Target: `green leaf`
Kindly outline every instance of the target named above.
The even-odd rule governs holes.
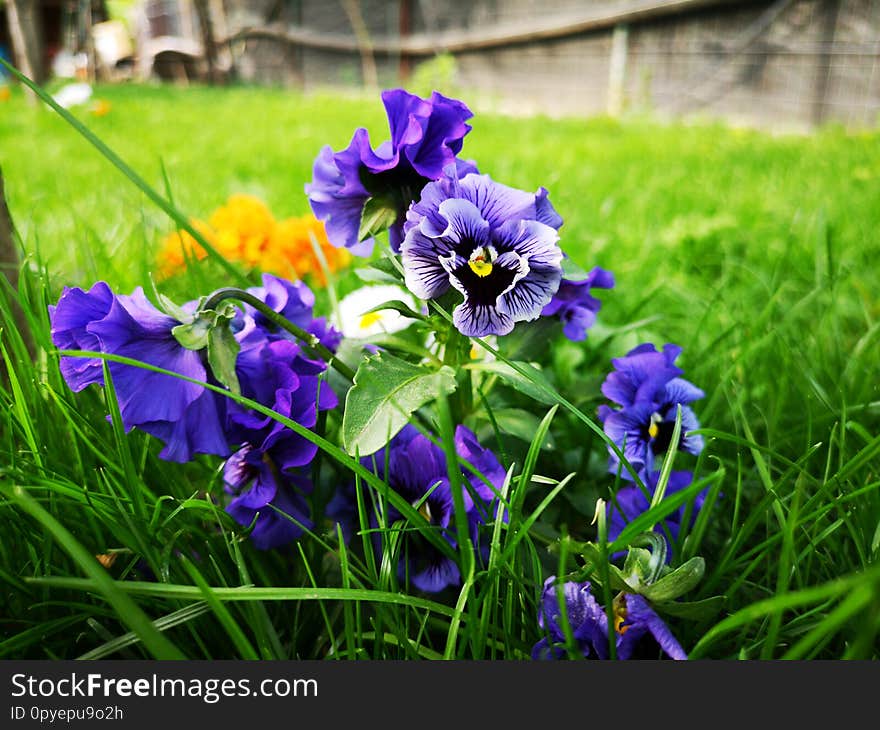
[[[363,241],[384,231],[394,224],[398,216],[398,207],[394,199],[388,196],[376,196],[367,199],[362,212],[358,236],[358,241]]]
[[[529,377],[525,376],[503,361],[491,361],[487,362],[469,363],[461,366],[468,369],[489,372],[497,375],[510,386],[539,402],[548,405],[553,405],[557,402],[544,389],[554,392],[554,388],[543,373],[528,363],[522,362],[516,363],[518,367],[526,371]],[[544,388],[540,387],[541,383]]]
[[[229,320],[224,318],[209,330],[207,340],[207,352],[208,362],[214,375],[217,380],[235,394],[240,394],[240,385],[235,371],[236,360],[240,347],[229,325]]]
[[[428,317],[414,310],[402,301],[398,300],[392,300],[384,303],[372,308],[363,313],[364,314],[386,310],[392,310],[396,311],[406,318],[428,321]]]
[[[454,371],[448,365],[436,370],[409,363],[386,352],[380,352],[364,360],[359,367],[354,379],[354,384],[347,394],[342,427],[344,449],[350,454],[369,455],[381,448],[408,423],[412,414],[420,407],[440,396],[452,393],[456,387]]]
[[[694,557],[689,560],[651,585],[644,588],[641,592],[643,596],[652,601],[670,601],[686,593],[696,586],[703,577],[705,570],[705,560],[701,557]]]
[[[500,408],[492,411],[498,429],[503,433],[511,435],[530,444],[540,429],[541,420],[539,417],[528,411],[516,408]],[[548,432],[540,448],[548,450],[556,449],[556,444],[552,434]]]
[[[623,573],[628,586],[632,589],[638,592],[642,592],[642,587],[648,583],[652,567],[651,564],[652,552],[644,548],[636,547],[630,547],[626,557],[623,569]]]
[[[547,354],[547,344],[549,340],[556,339],[556,330],[561,329],[558,319],[554,317],[541,317],[535,321],[518,323],[514,330],[499,341],[499,348],[509,360],[522,360],[539,359]]]
[[[398,284],[403,281],[403,277],[390,259],[386,258],[382,258],[372,262],[367,266],[359,267],[354,270],[355,275],[364,282],[371,283],[389,283]]]
[[[166,296],[157,291],[155,291],[158,307],[161,311],[176,319],[182,323],[189,323],[193,321],[194,315],[190,312],[186,311]],[[204,296],[198,303],[197,312],[200,308],[204,300]]]
[[[198,318],[187,324],[178,325],[172,328],[171,332],[179,344],[186,349],[198,351],[203,349],[208,346],[209,336],[214,326],[213,317],[209,317],[199,316]]]
[[[726,600],[726,596],[714,596],[706,599],[694,602],[663,601],[655,602],[651,605],[660,613],[694,621],[700,621],[712,618],[720,612]]]

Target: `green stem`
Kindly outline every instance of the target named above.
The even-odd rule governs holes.
[[[444,350],[443,363],[450,366],[456,373],[457,388],[451,399],[451,405],[453,420],[457,425],[463,423],[465,418],[473,409],[471,371],[460,366],[469,360],[470,340],[453,327],[450,327]]]
[[[213,310],[223,301],[230,299],[236,300],[249,305],[256,309],[275,325],[291,334],[303,343],[311,354],[317,355],[342,375],[350,381],[354,380],[355,372],[336,357],[335,353],[322,344],[317,336],[304,330],[291,322],[260,299],[246,291],[233,287],[225,287],[217,290],[208,297],[201,309],[206,310]]]

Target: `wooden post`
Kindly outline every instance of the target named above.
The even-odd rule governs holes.
[[[832,48],[836,31],[840,7],[840,0],[823,0],[821,8],[821,51],[817,56],[816,79],[813,102],[812,115],[812,123],[817,126],[825,121],[828,115],[827,104],[827,97],[829,89],[833,57]]]
[[[46,70],[43,55],[43,42],[39,17],[38,0],[6,0],[6,10],[13,51],[13,55],[17,68],[25,75],[38,83],[43,83],[46,79]]]
[[[402,47],[403,47],[411,32],[412,12],[411,0],[400,0],[399,9],[399,35]],[[402,48],[399,56],[398,76],[400,81],[404,83],[409,79],[412,69],[412,57]]]
[[[359,52],[361,57],[362,75],[365,86],[371,90],[377,90],[379,85],[377,69],[373,53],[373,45],[357,0],[341,0],[344,9],[356,38]]]
[[[609,74],[607,98],[607,112],[610,117],[619,116],[623,110],[624,105],[626,69],[628,49],[628,26],[622,23],[615,26],[612,35],[612,44],[609,68]]]
[[[211,11],[208,0],[195,0],[195,6],[198,17],[204,54],[207,65],[208,84],[213,85],[221,81],[217,60],[217,48],[215,40]]]

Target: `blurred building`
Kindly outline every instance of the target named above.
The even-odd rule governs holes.
[[[454,83],[460,88],[481,92],[505,109],[514,112],[587,115],[645,109],[662,115],[705,114],[753,124],[807,126],[832,120],[853,126],[877,124],[880,109],[880,2],[872,0],[504,0],[224,0],[227,40],[239,77],[252,81],[296,84],[306,87],[376,83],[385,86],[405,81],[439,53],[454,57]]]

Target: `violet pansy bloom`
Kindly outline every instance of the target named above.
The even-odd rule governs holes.
[[[606,504],[608,519],[608,543],[614,542],[620,535],[628,523],[632,521],[650,508],[650,499],[636,484],[625,484],[618,490],[613,499]],[[654,527],[654,531],[665,536],[664,525],[673,540],[678,539],[687,506],[683,505],[678,510],[669,515],[659,524]],[[665,495],[669,496],[690,486],[693,480],[693,473],[685,471],[672,471],[666,487]],[[703,490],[695,497],[691,515],[691,524],[695,519],[697,514],[703,506],[707,490]],[[645,475],[646,486],[652,496],[655,492],[660,472],[653,471]],[[616,558],[625,555],[625,550],[612,555]],[[671,552],[667,551],[666,561],[671,560]]]
[[[542,316],[558,316],[563,325],[563,333],[571,341],[583,341],[586,337],[586,332],[595,322],[597,313],[601,307],[601,301],[591,295],[591,288],[611,289],[615,285],[613,273],[595,266],[584,280],[576,281],[563,279],[557,292],[541,312]]]
[[[171,331],[182,322],[155,309],[139,287],[130,295],[114,295],[106,284],[100,282],[87,292],[77,289],[66,289],[56,307],[49,307],[53,341],[60,349],[88,349],[126,357],[204,382],[215,382],[209,372],[204,352],[184,348]],[[224,429],[226,400],[199,385],[172,376],[117,362],[108,362],[115,389],[121,417],[126,430],[136,427],[162,440],[166,444],[159,456],[170,461],[187,462],[197,453],[224,455],[230,453]],[[104,384],[99,359],[86,359],[81,366],[70,364],[72,359],[62,358],[62,373],[72,389],[79,390],[91,383]]]
[[[705,396],[704,392],[680,376],[684,372],[673,363],[682,350],[676,345],[666,344],[660,353],[653,344],[647,343],[634,348],[625,357],[612,360],[615,370],[608,375],[602,386],[602,394],[623,407],[616,409],[601,405],[598,414],[606,433],[623,451],[628,461],[639,471],[652,472],[655,459],[664,455],[670,446],[675,424],[677,408],[681,407],[681,429],[677,449],[695,455],[701,452],[704,444],[702,436],[688,433],[700,427],[698,419],[688,404]],[[619,467],[619,457],[610,451],[609,470],[615,473]],[[622,469],[622,474],[626,479],[628,471]]]
[[[454,548],[458,543],[455,530],[454,499],[448,476],[445,455],[442,449],[409,424],[397,434],[386,447],[369,457],[362,458],[362,463],[417,509],[422,518]],[[462,476],[469,484],[462,487],[462,502],[475,546],[480,549],[480,529],[494,518],[497,511],[496,493],[502,488],[505,473],[493,453],[481,446],[472,432],[464,426],[457,426],[455,434],[456,452],[476,468],[492,486],[463,469]],[[397,573],[400,580],[408,580],[413,587],[426,592],[438,592],[448,587],[460,585],[461,577],[457,564],[438,549],[411,526],[404,534]],[[355,492],[350,485],[343,485],[328,506],[328,515],[337,520],[347,542],[358,525]],[[385,501],[382,523],[389,528],[402,518],[401,512]],[[382,550],[382,538],[377,530],[373,539],[377,553]],[[369,521],[374,529],[380,524],[376,515],[370,515]]]
[[[223,469],[224,490],[233,497],[225,509],[238,523],[246,527],[254,524],[249,537],[258,549],[280,548],[291,543],[313,526],[306,497],[312,490],[311,482],[301,474],[282,473],[260,450],[247,445],[229,457]]]
[[[358,255],[369,255],[374,239],[358,240],[364,206],[370,198],[379,200],[396,214],[388,232],[392,249],[398,251],[402,237],[402,227],[406,209],[418,196],[425,184],[440,177],[447,166],[457,165],[462,175],[476,170],[472,164],[456,160],[465,136],[472,128],[464,122],[474,115],[465,104],[435,92],[426,100],[400,89],[383,91],[382,96],[392,137],[373,151],[367,130],[359,127],[346,150],[335,152],[325,145],[314,164],[312,182],[305,187],[314,215],[325,223],[328,238],[333,245],[348,248]]]
[[[89,325],[104,318],[109,312],[116,297],[105,282],[96,282],[88,292],[78,288],[65,287],[57,305],[48,306],[51,325],[51,335],[53,344],[61,350],[81,350],[97,352],[102,350],[101,343],[97,336],[89,330]],[[96,358],[62,357],[60,361],[60,370],[67,384],[73,391],[77,392],[94,383],[103,385],[102,359]]]
[[[535,320],[557,291],[562,277],[562,257],[557,230],[562,221],[552,208],[543,189],[531,194],[495,182],[486,175],[470,174],[459,180],[452,175],[426,186],[418,203],[413,205],[407,215],[406,234],[401,249],[407,287],[421,299],[436,299],[454,286],[465,298],[453,311],[453,323],[464,336],[507,335],[518,321]]]
[[[616,657],[623,660],[635,658],[637,651],[651,651],[642,641],[648,636],[652,637],[654,644],[673,660],[685,660],[688,656],[670,630],[644,597],[637,594],[621,593],[614,600],[614,629]],[[590,582],[567,582],[563,587],[566,614],[577,649],[585,657],[595,656],[600,659],[610,658],[607,614],[592,594]],[[555,576],[545,580],[537,622],[547,635],[535,644],[532,650],[532,659],[559,659],[566,656],[560,604],[557,598]]]

